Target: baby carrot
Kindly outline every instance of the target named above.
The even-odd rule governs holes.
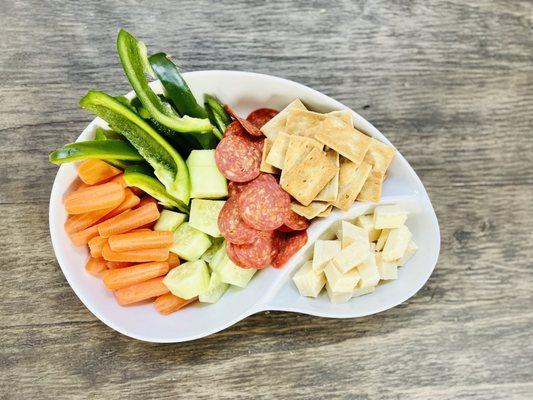
[[[81,214],[74,215],[70,215],[65,223],[64,227],[67,233],[71,233],[78,232],[91,226],[103,218],[109,213],[115,209],[115,207],[104,209]]]
[[[71,240],[74,245],[79,246],[87,244],[89,240],[97,236],[98,236],[98,225],[94,225],[78,232],[76,232],[69,234],[69,236]]]
[[[112,210],[101,219],[105,220],[109,219],[117,215],[138,205],[141,199],[133,193],[129,188],[125,188],[124,191],[125,195],[124,199],[121,204]]]
[[[122,262],[106,261],[106,265],[108,269],[113,269],[130,267],[136,263],[126,262]]]
[[[157,200],[152,197],[148,195],[144,197],[143,197],[140,202],[137,208],[139,208],[147,204],[152,203],[159,207]]]
[[[81,180],[85,183],[89,185],[94,185],[105,181],[121,173],[122,171],[105,162],[101,160],[97,159],[88,159],[80,164],[78,168],[78,174]]]
[[[79,214],[118,206],[123,201],[125,196],[124,190],[117,182],[109,182],[99,185],[95,185],[69,194],[65,199],[64,203],[66,210],[69,214]]]
[[[102,250],[105,244],[106,242],[107,244],[107,239],[100,236],[96,236],[94,237],[88,241],[88,245],[90,250],[90,253],[92,257],[97,258],[102,257]]]
[[[109,245],[112,250],[118,252],[131,251],[143,249],[158,248],[170,247],[173,242],[173,231],[148,231],[142,231],[132,232],[116,235],[109,237]]]
[[[128,187],[124,179],[124,175],[125,174],[121,173],[120,174],[116,176],[112,179],[111,178],[110,182],[114,182],[118,183],[124,188]]]
[[[107,270],[106,263],[103,259],[91,257],[87,262],[85,267],[87,272],[95,276],[100,276],[104,273],[103,272]]]
[[[99,226],[99,230],[100,236],[107,237],[127,232],[145,225],[158,219],[160,214],[155,204],[151,203],[130,211],[127,211],[103,222]]]
[[[115,290],[123,288],[146,281],[150,279],[164,275],[169,271],[169,265],[165,262],[152,262],[150,263],[145,263],[119,269],[108,270],[103,279],[104,283],[108,289]]]
[[[176,267],[180,265],[180,260],[178,256],[174,253],[170,252],[169,255],[168,259],[165,261],[169,264],[169,268],[171,269]]]
[[[154,304],[158,312],[164,315],[167,315],[176,311],[196,301],[198,298],[196,297],[186,300],[178,297],[170,293],[166,293],[158,297],[154,302]]]
[[[169,254],[169,248],[146,249],[136,250],[134,251],[118,252],[113,251],[109,246],[109,243],[106,243],[102,250],[102,254],[103,258],[107,261],[134,262],[136,263],[158,261],[167,261]]]
[[[163,278],[162,276],[124,288],[115,291],[115,296],[118,303],[123,306],[152,298],[157,297],[169,292],[168,288],[163,283]]]

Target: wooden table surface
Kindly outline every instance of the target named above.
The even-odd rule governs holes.
[[[224,1],[159,1],[154,4],[115,0],[78,2],[2,0],[0,16],[0,153],[0,238],[0,321],[0,399],[224,398],[467,399],[533,399],[533,209],[533,34],[533,2],[486,0],[469,2],[456,0],[300,2]],[[254,315],[220,333],[190,343],[167,345],[143,343],[120,335],[101,323],[83,306],[68,285],[54,257],[48,231],[48,199],[57,168],[46,161],[50,150],[74,139],[92,118],[76,104],[89,87],[120,94],[130,90],[115,54],[115,39],[119,26],[132,31],[154,50],[165,50],[174,55],[185,70],[228,69],[255,71],[289,78],[329,94],[362,114],[392,141],[412,165],[425,184],[439,217],[443,245],[437,268],[425,287],[405,304],[377,315],[351,320],[327,319],[273,311]]]

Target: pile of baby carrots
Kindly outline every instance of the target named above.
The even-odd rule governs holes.
[[[135,187],[127,187],[121,170],[101,160],[91,159],[80,163],[78,173],[81,184],[64,199],[64,205],[69,216],[65,224],[65,228],[72,242],[77,246],[88,245],[91,256],[86,265],[87,272],[102,279],[108,289],[114,291],[117,302],[121,305],[128,305],[154,298],[156,310],[163,314],[169,314],[182,308],[197,299],[185,300],[171,294],[162,281],[169,271],[181,264],[178,256],[168,251],[173,242],[173,233],[169,231],[156,231],[152,229],[160,214],[156,200]]]

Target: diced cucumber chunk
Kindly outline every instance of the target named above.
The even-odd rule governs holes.
[[[179,257],[188,261],[193,261],[198,260],[205,251],[211,246],[211,242],[208,236],[204,233],[190,226],[190,223],[182,223],[174,232],[174,242],[170,250],[172,252],[178,255]]]
[[[210,277],[209,286],[207,290],[199,295],[199,301],[207,303],[216,303],[222,296],[225,293],[229,286],[228,284],[221,281],[217,273],[213,272]]]
[[[243,288],[246,287],[249,282],[257,270],[255,269],[245,269],[238,266],[231,261],[227,255],[224,246],[223,249],[223,256],[221,260],[218,264],[214,265],[214,272],[218,274],[221,281],[230,284]]]
[[[190,154],[186,162],[189,170],[191,186],[191,198],[195,198],[214,199],[226,197],[228,195],[227,182],[225,178],[217,168],[215,158],[215,150],[193,150]]]
[[[226,243],[224,240],[213,256],[209,262],[209,265],[212,271],[215,271],[220,263],[221,263],[226,255],[226,251],[225,246],[226,248]]]
[[[218,226],[218,216],[225,202],[222,200],[193,199],[191,202],[189,224],[193,227],[213,237],[220,237],[221,235]]]
[[[208,268],[206,264],[203,260],[197,260],[192,262],[187,262],[171,270],[164,279],[163,282],[170,291],[174,295],[187,300],[200,295],[209,289],[210,280],[210,276]]]
[[[154,226],[154,231],[173,231],[183,223],[186,219],[186,215],[184,214],[168,210],[162,210],[159,218]]]
[[[224,239],[222,238],[213,238],[211,247],[207,250],[206,251],[201,257],[206,263],[210,264],[223,243],[224,245]]]

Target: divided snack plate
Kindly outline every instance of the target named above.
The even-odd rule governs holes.
[[[421,289],[430,276],[436,264],[440,248],[440,235],[437,218],[423,184],[403,156],[398,151],[388,171],[388,176],[384,183],[380,204],[396,204],[409,212],[407,224],[419,249],[405,266],[399,269],[399,279],[379,285],[373,293],[352,299],[345,304],[331,304],[325,292],[317,298],[301,297],[291,279],[297,268],[312,257],[313,245],[316,239],[332,239],[341,220],[349,220],[373,210],[376,204],[357,201],[348,212],[334,211],[329,217],[316,219],[308,230],[309,239],[307,244],[280,269],[267,268],[258,272],[244,290],[233,287],[215,304],[197,304],[167,316],[155,312],[152,303],[122,307],[114,301],[112,292],[108,291],[99,279],[88,274],[84,267],[89,254],[86,248],[72,245],[63,227],[67,217],[62,200],[69,191],[77,175],[75,164],[63,164],[59,169],[51,193],[49,216],[51,239],[57,259],[68,282],[85,306],[100,320],[122,334],[144,341],[168,343],[188,341],[207,336],[226,328],[254,313],[269,310],[289,311],[330,318],[354,318],[373,314],[386,310],[404,302]],[[252,110],[263,107],[281,110],[294,99],[299,98],[313,111],[326,112],[348,108],[337,101],[317,91],[292,81],[263,74],[234,71],[197,71],[183,74],[196,97],[201,99],[204,93],[215,95],[223,102],[231,105],[238,114],[245,116]],[[375,127],[356,113],[352,111],[355,128],[386,143],[391,144]],[[76,140],[88,140],[94,136],[96,126],[108,127],[102,119],[96,117]],[[152,82],[152,88],[160,92],[162,88],[159,82]],[[130,92],[127,97],[131,99],[135,92]]]

